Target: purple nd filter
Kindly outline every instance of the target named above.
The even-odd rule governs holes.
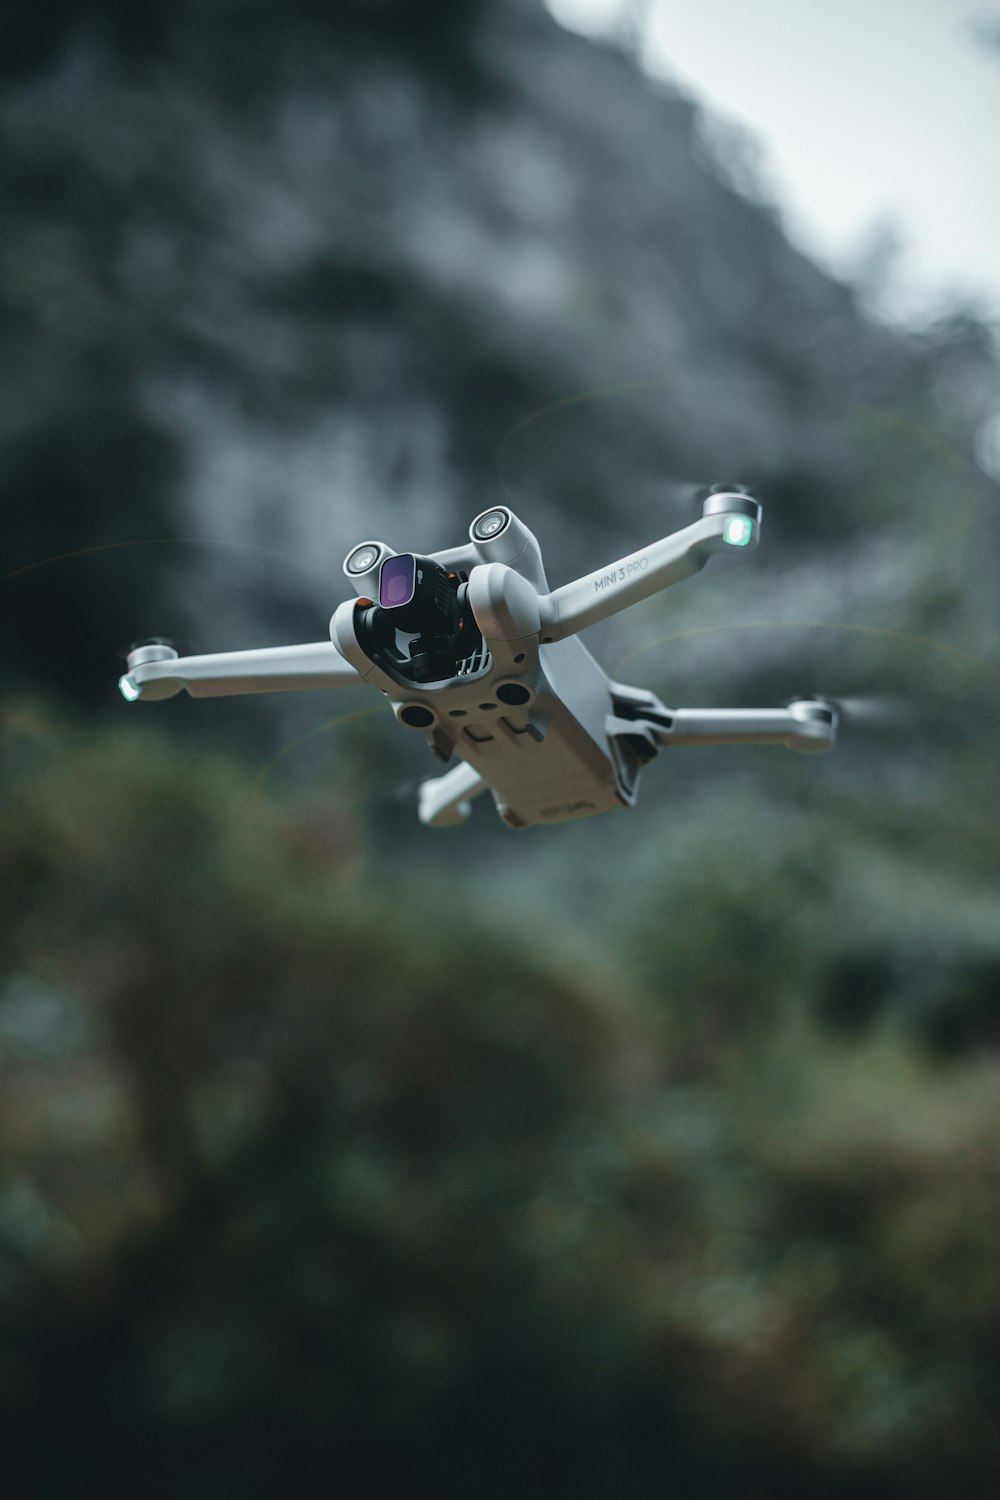
[[[414,597],[416,578],[416,562],[413,554],[400,554],[388,558],[383,562],[380,573],[379,594],[379,605],[384,608],[397,608],[408,604]]]

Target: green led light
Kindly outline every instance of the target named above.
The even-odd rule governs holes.
[[[131,702],[137,701],[141,695],[141,688],[130,675],[124,675],[119,679],[118,686],[122,696],[126,701]]]
[[[748,545],[753,535],[753,522],[746,516],[733,516],[728,519],[724,531],[724,539],[728,544],[739,547]]]

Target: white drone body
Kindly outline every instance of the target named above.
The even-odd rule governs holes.
[[[612,682],[578,637],[580,631],[698,572],[715,552],[751,552],[758,544],[762,509],[758,501],[733,489],[711,493],[698,522],[610,565],[550,592],[538,541],[507,507],[493,507],[473,520],[467,545],[425,556],[398,553],[374,540],[351,549],[343,568],[358,597],[341,603],[330,620],[330,641],[182,658],[167,644],[142,645],[132,651],[119,687],[127,700],[168,698],[183,690],[195,697],[370,685],[387,697],[400,724],[424,737],[438,761],[458,763],[418,788],[420,821],[436,827],[461,823],[469,816],[471,799],[489,788],[501,819],[512,828],[571,820],[635,804],[641,770],[664,746],[769,743],[800,751],[828,751],[836,740],[837,712],[828,702],[802,699],[776,709],[667,709],[652,692]]]

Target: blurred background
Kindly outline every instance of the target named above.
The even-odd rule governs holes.
[[[988,1495],[1000,1484],[1000,650],[1000,379],[994,162],[1000,113],[1000,7],[935,0],[828,7],[594,0],[285,0],[69,0],[49,8],[7,0],[0,77],[2,487],[0,895],[0,1422],[6,1471],[32,1476],[17,1493],[253,1497],[297,1490],[373,1497]],[[367,536],[420,552],[453,544],[488,504],[509,503],[538,535],[555,585],[687,523],[715,481],[749,483],[765,504],[763,547],[588,633],[607,669],[679,706],[770,705],[804,693],[835,697],[845,716],[840,746],[822,759],[766,748],[673,751],[647,770],[636,812],[513,834],[483,798],[462,829],[421,830],[412,792],[434,768],[363,691],[127,707],[114,687],[130,643],[159,632],[198,652],[319,639],[346,589],[340,559]]]

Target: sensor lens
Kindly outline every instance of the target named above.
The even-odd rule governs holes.
[[[501,684],[496,690],[496,696],[503,704],[511,706],[522,706],[531,699],[531,693],[523,684],[516,682]]]
[[[124,675],[119,679],[118,686],[122,696],[127,702],[134,702],[138,700],[141,695],[141,689],[132,677],[128,675]]]
[[[373,544],[364,544],[353,551],[348,557],[346,566],[348,571],[353,574],[363,574],[373,567],[379,557],[379,549]]]
[[[753,531],[753,522],[746,516],[733,516],[727,521],[724,532],[724,540],[731,545],[739,547],[748,545],[752,537]]]
[[[386,559],[381,568],[379,591],[379,604],[384,608],[397,608],[407,605],[414,597],[416,580],[416,560],[412,554],[401,554]]]
[[[486,513],[476,521],[473,530],[473,535],[476,540],[487,541],[497,536],[506,526],[509,518],[507,513],[502,510],[494,510]]]
[[[424,706],[417,704],[405,706],[400,712],[399,716],[407,725],[417,728],[428,728],[434,721],[434,713]]]

